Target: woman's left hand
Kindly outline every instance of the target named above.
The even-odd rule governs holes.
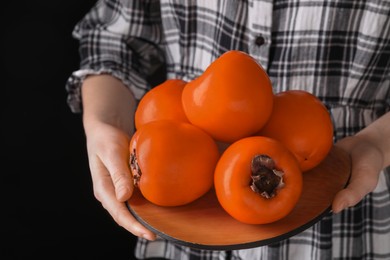
[[[359,202],[369,193],[374,190],[378,182],[379,175],[383,167],[383,154],[374,144],[362,137],[355,135],[356,136],[347,137],[337,142],[336,145],[337,146],[348,152],[351,158],[352,166],[352,170],[350,180],[348,186],[344,189],[338,192],[335,197],[332,204],[332,209],[334,213],[338,213],[347,208],[355,205]]]

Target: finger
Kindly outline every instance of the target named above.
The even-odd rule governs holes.
[[[337,193],[332,203],[332,209],[333,213],[338,213],[347,208],[354,206],[360,201],[362,200],[365,195],[361,195],[360,192],[353,188],[349,186],[348,187],[344,189]]]
[[[134,218],[128,209],[125,203],[120,201],[116,198],[115,191],[112,180],[110,175],[104,167],[95,167],[92,177],[94,192],[95,197],[100,201],[102,205],[108,212],[112,217],[116,223],[124,228],[136,236],[142,237],[149,240],[154,240],[156,237],[156,235],[141,224]]]
[[[113,218],[116,223],[124,228],[133,234],[139,237],[142,237],[149,240],[154,240],[156,237],[156,235],[141,224],[134,218],[125,204],[125,203],[118,201],[115,196],[113,196],[114,192],[110,193],[107,193],[100,196],[102,205],[109,213]],[[107,190],[107,187],[101,189],[97,188],[97,190],[103,190],[101,191]]]
[[[115,188],[115,192],[117,200],[123,202],[129,199],[133,192],[134,187],[132,175],[130,171],[129,164],[129,153],[127,147],[121,150],[116,150],[111,152],[107,152],[104,156],[104,160],[103,162],[109,173],[111,177],[113,184]]]
[[[334,213],[338,213],[347,208],[354,206],[359,202],[370,192],[374,190],[377,184],[378,180],[378,176],[381,169],[380,165],[382,165],[380,152],[376,150],[371,148],[370,152],[367,152],[368,146],[360,146],[353,149],[351,153],[352,165],[352,169],[350,181],[347,187],[336,194],[332,204],[332,209]]]

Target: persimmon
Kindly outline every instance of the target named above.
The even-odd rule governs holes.
[[[274,95],[274,102],[273,111],[270,118],[264,127],[259,131],[259,135],[271,137],[280,141],[291,150],[296,157],[300,165],[302,171],[307,171],[317,166],[328,154],[333,144],[333,123],[329,112],[324,104],[315,95],[303,90],[288,90]]]
[[[271,138],[260,136],[251,136],[239,140],[230,145],[221,156],[217,164],[214,177],[214,184],[217,198],[223,209],[235,219],[244,223],[251,224],[265,224],[274,222],[283,218],[290,213],[298,202],[302,192],[303,186],[303,182],[302,173],[294,155],[280,142]]]
[[[266,122],[271,114],[273,101],[273,92],[270,80],[266,72],[256,60],[244,52],[233,50],[224,53],[220,56],[207,67],[203,74],[186,84],[182,94],[182,99],[184,111],[189,121],[193,124],[203,129],[215,139],[222,142],[231,143],[240,139],[254,134],[259,131]]]
[[[130,140],[130,167],[135,182],[135,186],[139,188],[143,196],[152,203],[162,206],[177,206],[186,204],[191,202],[202,196],[213,187],[213,176],[216,164],[220,156],[217,145],[209,135],[199,128],[190,124],[174,120],[156,120],[140,126]]]
[[[167,80],[153,88],[142,97],[137,107],[135,114],[135,127],[138,128],[142,125],[146,123],[151,121],[163,119],[167,119],[178,120],[184,122],[189,122],[185,114],[182,106],[181,97],[183,89],[187,82],[183,80],[179,79],[167,79]]]

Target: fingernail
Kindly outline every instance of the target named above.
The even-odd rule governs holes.
[[[142,237],[145,239],[150,240],[154,240],[154,238],[148,234],[142,234]]]
[[[338,213],[339,213],[344,210],[347,206],[345,203],[342,203],[338,205],[333,211],[333,213],[337,214]]]

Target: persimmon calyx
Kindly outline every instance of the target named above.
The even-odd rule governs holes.
[[[277,190],[284,186],[283,178],[284,172],[276,169],[274,160],[267,155],[262,154],[260,155],[255,155],[251,162],[251,179],[252,179],[250,187],[255,192],[267,199],[273,198],[276,194]]]
[[[130,167],[133,177],[134,186],[137,187],[138,187],[139,183],[142,173],[140,168],[138,162],[136,154],[136,150],[134,148],[133,150],[130,154],[130,159],[129,161]]]

